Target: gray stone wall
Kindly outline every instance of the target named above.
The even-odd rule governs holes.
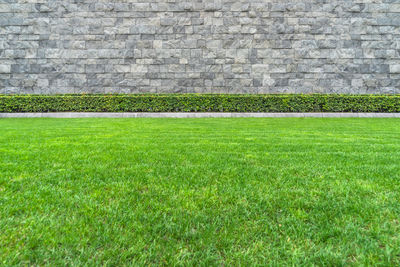
[[[27,93],[44,94],[67,93],[357,93],[400,93],[400,0],[240,0],[193,0],[64,0],[0,0],[0,93]]]

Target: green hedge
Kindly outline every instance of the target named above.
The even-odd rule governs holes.
[[[119,112],[384,112],[389,113],[400,112],[400,95],[322,95],[318,94],[302,95],[249,95],[195,94],[177,94],[156,95],[152,94],[134,95],[83,95],[0,95],[0,112]]]

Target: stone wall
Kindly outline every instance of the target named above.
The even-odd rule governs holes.
[[[242,1],[224,0],[157,0],[0,0],[0,93],[35,93],[39,94],[74,93],[291,93],[400,93],[400,0],[252,0]]]

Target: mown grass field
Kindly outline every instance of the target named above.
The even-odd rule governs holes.
[[[135,265],[198,265],[202,266],[241,265],[271,265],[276,266],[299,265],[352,266],[367,265],[398,266],[400,262],[400,119],[254,118],[220,119],[0,119],[0,265],[99,265],[112,266]]]

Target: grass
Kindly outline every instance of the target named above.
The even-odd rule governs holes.
[[[194,265],[207,266],[230,265],[271,265],[276,266],[299,265],[353,266],[365,265],[398,266],[400,262],[400,119],[257,118],[240,118],[236,119],[0,119],[0,265],[99,265],[112,266],[135,265]]]

